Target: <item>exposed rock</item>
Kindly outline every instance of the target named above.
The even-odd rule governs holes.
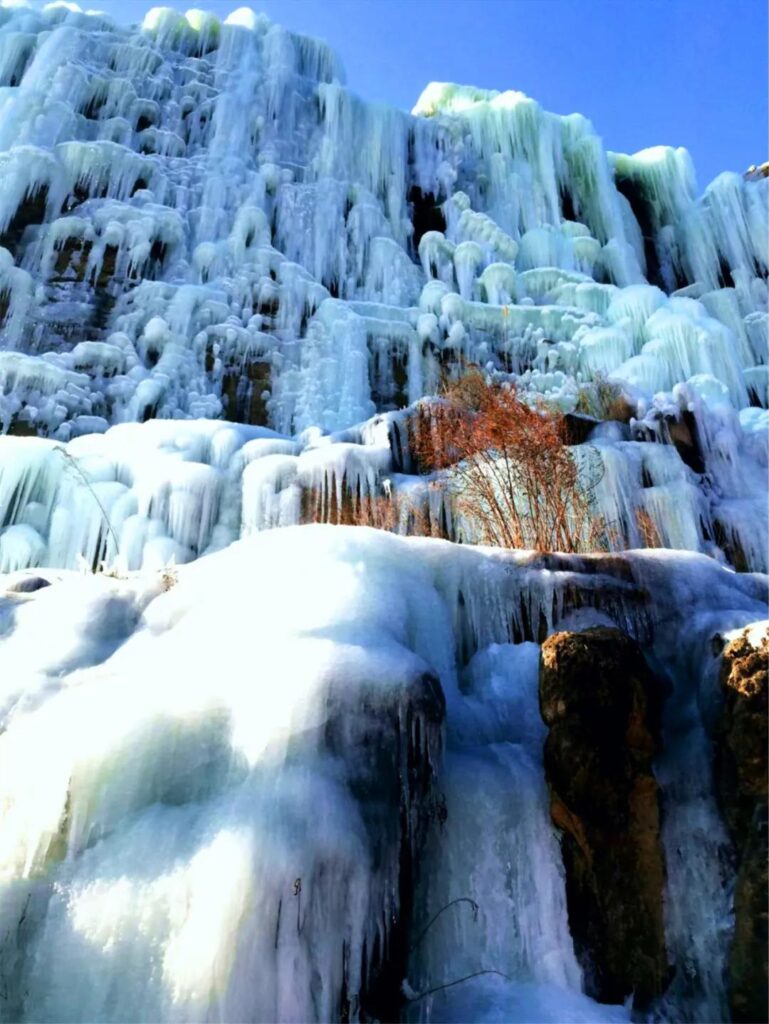
[[[730,999],[732,1018],[735,1024],[764,1024],[769,1018],[767,999],[769,980],[767,976],[767,932],[769,925],[767,914],[767,893],[769,886],[769,872],[767,868],[769,823],[766,804],[756,806],[746,844],[742,851],[742,858],[735,889],[734,909],[735,915],[735,932],[729,963]]]
[[[45,432],[41,429],[39,430],[37,426],[33,423],[19,415],[15,415],[12,419],[6,434],[13,436],[22,436],[26,437],[30,436],[34,437]]]
[[[545,770],[551,793],[551,817],[561,831],[570,924],[577,954],[585,971],[588,992],[601,1000],[617,1003],[633,993],[636,1006],[643,1006],[664,989],[669,977],[663,922],[664,860],[659,831],[658,787],[651,768],[659,725],[662,689],[647,666],[638,644],[619,629],[600,627],[577,633],[557,633],[543,643],[540,667],[540,710],[550,730],[545,746]]]
[[[690,469],[697,473],[703,473],[706,469],[695,417],[691,412],[685,410],[676,418],[667,419],[667,427],[670,440],[675,446],[681,458]]]
[[[763,178],[769,177],[769,160],[759,165],[751,165],[744,174],[744,179],[751,181],[757,181]]]
[[[724,705],[718,737],[716,768],[718,793],[726,822],[734,841],[738,867],[734,901],[735,931],[729,964],[731,1010],[734,1022],[766,1022],[769,1017],[767,1006],[769,975],[767,970],[769,918],[767,911],[767,892],[769,887],[767,801],[769,794],[767,775],[767,679],[769,671],[769,629],[746,629],[724,647],[720,681],[724,692]]]
[[[574,412],[568,413],[564,416],[564,421],[565,440],[567,444],[574,445],[581,444],[587,441],[591,433],[600,422],[597,418],[583,414]]]
[[[414,253],[418,252],[419,243],[424,234],[430,231],[436,231],[445,232],[447,226],[444,214],[433,193],[429,192],[425,193],[418,186],[414,186],[409,190],[408,199],[412,205],[414,230],[413,235],[413,241]]]
[[[734,567],[737,572],[744,573],[750,571],[750,565],[739,536],[730,526],[728,520],[715,516],[712,523],[714,540],[719,548],[723,551],[729,563]]]
[[[748,838],[756,802],[764,802],[767,797],[767,674],[769,668],[769,630],[752,627],[742,632],[727,644],[723,652],[721,680],[725,700],[719,737],[718,776],[719,795],[728,825],[738,847],[744,846]]]
[[[269,392],[271,377],[271,364],[264,360],[242,360],[240,364],[226,369],[222,382],[222,393],[226,414],[229,419],[239,422],[266,426],[268,418],[265,395]]]
[[[31,593],[47,587],[51,585],[51,581],[38,575],[22,575],[10,583],[9,583],[6,589],[8,593]]]
[[[44,186],[39,188],[32,188],[27,191],[5,230],[0,233],[0,246],[7,249],[15,256],[25,231],[28,226],[41,224],[46,216],[48,197],[48,188]]]

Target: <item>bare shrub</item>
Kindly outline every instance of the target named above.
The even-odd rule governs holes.
[[[576,411],[604,421],[615,421],[625,423],[629,422],[635,411],[633,407],[625,397],[620,386],[608,378],[605,374],[599,372],[594,375],[592,382],[580,386],[577,401]]]
[[[411,424],[411,445],[421,472],[442,470],[457,509],[485,543],[508,548],[574,552],[594,548],[591,539],[601,528],[593,509],[593,492],[603,467],[597,452],[583,454],[593,465],[581,467],[565,442],[564,416],[543,406],[534,408],[520,400],[513,387],[489,382],[479,371],[472,371],[447,387],[441,400],[420,405]]]
[[[395,492],[390,495],[384,495],[364,499],[358,503],[352,525],[369,526],[393,532],[403,532],[408,535],[419,536],[440,536],[437,525],[432,522],[425,506]]]

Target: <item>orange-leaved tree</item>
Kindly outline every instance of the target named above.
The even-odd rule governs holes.
[[[445,388],[441,400],[421,404],[412,420],[411,445],[421,471],[439,471],[452,493],[454,505],[476,539],[496,546],[551,551],[583,551],[599,546],[603,526],[594,511],[593,493],[602,472],[602,462],[596,450],[582,450],[580,462],[566,443],[563,415],[540,404],[534,407],[520,399],[513,385],[488,381],[478,370],[472,370]]]

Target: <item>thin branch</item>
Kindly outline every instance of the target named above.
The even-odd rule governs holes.
[[[450,982],[430,988],[420,993],[410,997],[406,997],[406,1002],[411,1003],[415,1002],[431,994],[460,984],[473,978],[485,975],[496,975],[501,977],[510,982],[514,979],[500,971],[492,969],[484,969],[472,973]]]
[[[431,927],[445,911],[455,905],[462,903],[467,903],[471,905],[473,912],[473,919],[477,921],[477,917],[479,910],[479,905],[472,898],[466,897],[460,897],[451,901],[442,907],[430,920],[419,935],[410,946],[408,952],[412,952],[422,941]]]
[[[60,453],[68,464],[74,469],[91,494],[101,513],[107,528],[114,542],[116,553],[120,550],[117,537],[108,515],[95,490],[76,460],[63,446],[58,445],[53,449]]]

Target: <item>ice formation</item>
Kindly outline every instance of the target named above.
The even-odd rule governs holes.
[[[383,531],[318,525],[259,533],[187,566],[119,577],[59,570],[7,575],[0,607],[0,767],[0,917],[3,1020],[318,1020],[380,1016],[401,997],[399,977],[383,995],[376,983],[387,962],[401,963],[406,1018],[416,1020],[628,1021],[627,1008],[596,1005],[584,995],[566,918],[563,872],[547,808],[537,696],[538,641],[546,631],[578,622],[591,602],[594,621],[614,621],[637,635],[674,681],[667,717],[670,738],[661,770],[670,870],[668,885],[669,944],[679,978],[660,1011],[662,1020],[723,1020],[722,958],[731,881],[722,872],[725,841],[708,786],[706,735],[714,698],[712,637],[765,616],[765,579],[729,571],[702,555],[655,552],[595,558],[530,556],[390,535]],[[491,971],[456,987],[439,987],[480,970]],[[414,922],[406,937],[396,923],[408,913]],[[421,832],[427,845],[421,858],[411,856]]]
[[[138,28],[125,28],[70,5],[0,10],[0,422],[6,435],[36,435],[64,447],[116,522],[100,538],[91,495],[80,495],[49,444],[1,445],[0,488],[20,488],[2,514],[4,567],[108,559],[135,568],[169,552],[180,562],[259,527],[299,522],[307,476],[332,488],[412,489],[408,466],[384,452],[379,428],[359,426],[435,392],[442,374],[473,363],[560,408],[608,415],[592,398],[595,380],[617,382],[629,404],[625,423],[592,439],[604,462],[602,508],[622,548],[643,543],[635,524],[643,510],[662,544],[710,553],[743,569],[766,569],[767,359],[767,180],[721,174],[698,200],[687,152],[661,147],[630,156],[607,153],[586,118],[549,114],[524,95],[433,82],[410,114],[365,103],[346,88],[340,63],[324,44],[294,35],[243,7],[222,22],[199,11],[152,10]],[[249,430],[194,426],[225,443],[226,453],[136,425],[149,421],[222,420],[273,429],[286,443],[248,447]],[[168,502],[147,480],[162,478],[177,451]],[[680,459],[682,429],[692,442]]]
[[[569,929],[559,845],[549,818],[537,697],[538,646],[552,630],[612,621],[638,638],[670,685],[659,765],[667,862],[666,932],[675,978],[653,1014],[656,1021],[723,1020],[733,875],[711,785],[710,734],[715,703],[712,637],[766,617],[767,548],[769,179],[722,174],[698,198],[687,152],[661,147],[629,156],[607,152],[586,118],[548,114],[524,94],[431,83],[410,115],[358,99],[326,45],[288,32],[244,7],[225,18],[157,7],[132,29],[64,3],[40,9],[0,6],[0,575],[0,665],[0,1020],[314,1021],[400,1018],[416,1021],[629,1021],[631,1007],[598,1005],[587,997]],[[570,415],[578,448],[602,466],[594,497],[619,553],[590,558],[512,554],[331,524],[350,523],[363,502],[385,499],[395,512],[391,531],[408,534],[418,513],[436,537],[476,540],[432,476],[418,475],[408,442],[414,405],[471,364]],[[652,542],[671,551],[620,553]]]

